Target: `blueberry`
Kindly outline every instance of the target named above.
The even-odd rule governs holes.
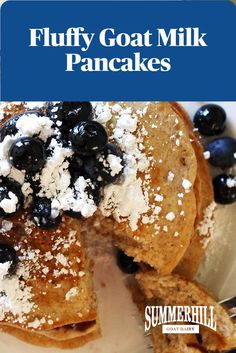
[[[223,137],[223,138],[212,140],[208,145],[206,150],[210,152],[210,156],[209,161],[213,166],[219,167],[223,169],[228,168],[234,165],[236,161],[235,155],[236,153],[236,139],[229,137]]]
[[[68,169],[70,173],[72,180],[73,183],[78,177],[83,175],[83,162],[81,158],[75,154],[74,154],[70,160]]]
[[[32,209],[32,213],[33,219],[36,225],[42,228],[47,229],[53,228],[57,226],[61,221],[61,216],[60,214],[55,217],[53,215],[51,205],[51,200],[45,197],[41,198],[39,198],[34,201],[34,204]]]
[[[46,111],[48,116],[54,120],[58,119],[61,123],[59,128],[63,137],[68,140],[69,130],[75,126],[78,122],[91,120],[93,115],[93,111],[92,106],[90,102],[59,102],[57,103],[48,103],[47,109]]]
[[[222,174],[217,176],[213,179],[214,194],[216,202],[222,204],[228,204],[233,203],[236,199],[236,177],[235,177],[231,175]]]
[[[98,184],[93,184],[93,188],[92,188],[91,192],[94,202],[96,206],[99,206],[100,201],[101,197],[100,188]]]
[[[83,156],[92,155],[97,153],[101,151],[106,146],[108,138],[106,131],[102,125],[95,121],[82,121],[73,128],[70,133],[70,140],[74,151]]]
[[[201,134],[208,136],[212,136],[221,134],[225,129],[226,115],[226,114],[223,108],[218,105],[214,104],[207,104],[202,106],[202,107],[198,109],[194,117],[194,126],[198,129]]]
[[[0,142],[2,142],[7,135],[17,135],[15,134],[19,131],[18,130],[16,126],[16,123],[21,116],[24,115],[29,115],[33,114],[39,116],[40,116],[40,112],[35,110],[31,110],[33,111],[27,111],[23,113],[13,116],[12,118],[8,120],[1,126],[0,131]]]
[[[76,212],[72,210],[67,210],[69,211],[65,211],[64,213],[72,218],[74,218],[80,220],[82,218],[83,218],[81,213],[80,212]]]
[[[8,120],[1,126],[0,131],[0,142],[2,142],[6,136],[10,135],[15,135],[18,131],[18,129],[16,127],[16,123],[18,119],[18,116],[13,116],[12,118]]]
[[[9,153],[9,159],[14,167],[20,170],[24,170],[27,172],[32,172],[32,173],[40,171],[43,167],[45,163],[46,159],[46,155],[44,147],[42,142],[38,139],[30,137],[23,137],[18,139],[14,142],[10,148]]]
[[[47,102],[46,111],[46,116],[50,117],[48,118],[52,118],[54,119],[58,118],[58,108],[60,107],[61,103],[59,102]]]
[[[98,161],[96,157],[97,156],[92,156],[84,158],[82,171],[82,175],[90,179],[94,182],[99,182],[101,181],[99,177],[100,176],[99,169]]]
[[[102,186],[114,182],[119,178],[123,171],[124,167],[123,154],[119,147],[114,144],[107,144],[102,152],[96,156],[92,156],[84,160],[84,167],[83,165],[84,172],[90,179],[98,182]],[[111,160],[109,158],[113,156],[117,157],[121,160],[118,161],[122,167],[117,173],[112,172],[110,165]]]
[[[23,194],[21,190],[21,186],[17,182],[9,180],[3,177],[0,181],[0,200],[1,204],[0,209],[0,217],[4,217],[10,216],[14,214],[23,206],[24,198]],[[11,204],[7,206],[6,202]],[[12,200],[12,202],[6,201],[8,200]],[[15,200],[15,197],[17,197],[17,200]],[[2,201],[5,200],[4,204]]]
[[[61,120],[63,124],[63,125],[67,127],[69,129],[76,125],[78,123],[82,121],[87,121],[92,119],[92,106],[90,102],[61,102],[58,108],[57,114],[60,121]]]
[[[139,270],[139,266],[138,263],[134,262],[134,258],[127,255],[122,251],[120,249],[117,253],[117,264],[120,269],[125,273],[132,274],[138,271]]]
[[[11,275],[15,273],[17,266],[18,262],[18,258],[16,252],[12,246],[4,243],[0,243],[0,263],[3,264],[9,262],[11,262],[8,272],[9,275]]]

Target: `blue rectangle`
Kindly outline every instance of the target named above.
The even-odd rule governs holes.
[[[236,100],[235,84],[236,80],[236,6],[227,1],[173,1],[168,2],[154,1],[9,1],[3,4],[1,12],[2,72],[1,80],[2,100],[141,100]],[[170,58],[172,68],[168,71],[146,72],[100,71],[82,72],[80,64],[73,66],[76,71],[66,72],[67,58],[66,54],[78,54],[83,58],[90,58],[94,64],[94,58],[104,58],[110,63],[113,58],[130,58],[131,65],[134,65],[134,56],[144,58]],[[84,27],[86,32],[95,34],[90,47],[87,51],[82,51],[81,47],[62,47],[42,46],[42,35],[39,46],[30,46],[30,29],[50,28],[51,33],[66,32],[69,27]],[[197,28],[207,35],[203,36],[208,46],[177,47],[171,46],[157,46],[157,28],[165,29],[166,33],[171,29],[178,29],[177,33],[181,32],[180,28]],[[142,34],[149,30],[152,35],[150,39],[151,46],[136,47],[126,46],[104,47],[99,40],[99,33],[106,28],[113,28],[116,34],[124,32],[129,35],[138,32]],[[107,36],[107,41],[112,40],[114,36]]]

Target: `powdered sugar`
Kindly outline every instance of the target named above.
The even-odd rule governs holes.
[[[169,212],[168,214],[167,212],[166,219],[169,221],[173,221],[175,218],[175,214],[173,212]]]
[[[1,321],[5,319],[7,314],[11,313],[20,324],[24,321],[26,315],[30,313],[34,306],[35,305],[32,300],[32,296],[31,287],[25,285],[25,280],[29,275],[29,270],[26,266],[19,264],[16,274],[10,277],[6,275],[10,265],[10,262],[0,265],[0,294],[1,292],[0,301],[0,319]]]
[[[11,168],[10,163],[6,160],[0,160],[0,171],[1,175],[5,177],[6,176],[10,173]]]
[[[227,178],[227,179],[226,183],[229,188],[232,188],[236,187],[236,177],[232,178]]]
[[[122,149],[124,153],[124,159],[125,165],[123,173],[123,178],[119,184],[112,184],[105,187],[104,192],[104,196],[100,206],[103,215],[108,216],[112,214],[117,221],[120,222],[128,220],[132,230],[136,230],[138,226],[138,222],[143,214],[147,213],[150,209],[148,195],[144,190],[142,180],[136,175],[140,171],[144,171],[148,169],[150,163],[148,158],[140,149],[145,131],[137,133],[137,115],[133,112],[131,108],[122,108],[118,105],[116,105],[113,111],[117,112],[116,121],[116,125],[113,131],[113,136],[112,136]]]
[[[214,211],[216,207],[216,203],[214,202],[213,202],[205,209],[202,221],[199,224],[197,229],[200,235],[205,236],[211,236],[214,224]]]
[[[122,159],[120,157],[110,154],[109,154],[107,158],[107,161],[109,165],[109,167],[111,171],[111,176],[115,176],[115,175],[120,173],[123,167],[122,163]]]
[[[210,151],[204,151],[203,155],[204,153],[204,157],[207,161],[210,157]]]
[[[0,281],[2,281],[6,275],[7,275],[10,267],[11,266],[11,262],[9,260],[8,262],[0,263]]]
[[[111,111],[108,103],[104,104],[105,103],[101,103],[97,102],[99,103],[94,103],[95,112],[96,116],[95,120],[96,120],[102,124],[104,124],[109,121],[112,117]]]
[[[3,210],[4,212],[9,213],[14,213],[16,210],[17,205],[18,201],[18,197],[12,192],[11,191],[8,193],[8,197],[3,199],[4,200],[0,201],[0,206]]]
[[[170,182],[172,182],[173,181],[175,176],[173,172],[171,171],[169,171],[167,176],[167,180]]]
[[[3,220],[1,226],[0,232],[5,233],[3,232],[7,232],[11,230],[13,226],[13,223],[12,222],[7,220]]]
[[[65,298],[68,302],[70,300],[78,294],[78,289],[77,287],[73,287],[66,293]]]
[[[75,212],[79,212],[85,217],[89,217],[93,215],[97,208],[93,200],[88,191],[88,188],[93,188],[91,181],[81,176],[74,182],[74,188],[70,187],[71,181],[71,177],[68,168],[69,165],[68,158],[72,156],[73,152],[68,148],[64,148],[56,143],[55,139],[53,138],[49,147],[52,149],[52,155],[48,158],[45,166],[42,171],[39,179],[41,188],[39,196],[48,198],[52,200],[52,216],[56,217],[59,213],[61,209],[65,211],[72,210]]]
[[[132,230],[137,229],[137,224],[139,219],[141,215],[149,211],[148,201],[145,197],[142,188],[142,183],[141,179],[136,179],[136,175],[131,174],[124,177],[124,181],[121,186],[117,185],[110,185],[105,188],[104,193],[104,198],[101,204],[100,208],[103,214],[106,216],[113,214],[114,218],[119,222],[129,219],[129,223]],[[134,200],[138,200],[138,204],[134,201]]]
[[[189,192],[191,187],[192,187],[192,183],[188,180],[187,179],[183,179],[182,181],[182,185],[185,190],[186,194],[187,193]]]
[[[25,135],[28,136],[32,136],[37,135],[41,140],[46,141],[48,137],[52,136],[53,132],[52,125],[53,123],[48,117],[44,116],[38,116],[35,114],[24,114],[20,116],[21,117],[17,120],[16,125],[17,129],[19,130],[19,134],[23,136]]]
[[[38,196],[44,196],[48,198],[54,198],[59,193],[64,193],[68,188],[70,184],[70,175],[68,169],[69,164],[68,157],[72,156],[72,151],[57,144],[55,139],[53,139],[48,147],[52,150],[51,156],[48,158],[44,167],[42,170],[40,177],[40,183],[41,189]]]
[[[136,116],[133,117],[133,116],[128,113],[129,111],[128,109],[126,113],[126,111],[117,119],[117,123],[116,128],[120,130],[124,130],[132,133],[136,131],[137,127],[137,121],[138,121]]]
[[[30,110],[37,109],[38,109],[42,108],[45,104],[44,102],[40,101],[37,102],[36,100],[35,102],[33,101],[29,102],[25,102],[26,108]]]

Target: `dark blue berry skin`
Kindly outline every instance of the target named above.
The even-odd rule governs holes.
[[[1,126],[0,131],[0,142],[2,142],[7,135],[12,135],[14,136],[18,131],[18,129],[16,127],[16,123],[21,116],[24,115],[29,115],[29,116],[33,114],[39,116],[42,114],[39,111],[35,110],[30,110],[32,111],[27,111],[23,113],[13,116],[12,118],[8,120]]]
[[[199,131],[202,135],[210,136],[219,135],[225,130],[226,114],[223,108],[218,105],[214,104],[207,104],[199,108],[194,117],[194,125]]]
[[[139,265],[135,262],[134,263],[134,258],[126,255],[123,251],[119,250],[117,253],[117,264],[121,271],[125,273],[130,274],[136,273],[139,269]]]
[[[106,131],[102,125],[95,121],[82,121],[76,125],[70,132],[70,139],[72,146],[73,150],[80,155],[83,156],[95,155],[96,154],[103,150],[107,143],[108,137]]]
[[[122,152],[119,147],[114,144],[107,144],[101,153],[100,152],[97,156],[93,156],[84,160],[84,166],[83,164],[84,174],[86,175],[92,180],[98,182],[100,186],[104,186],[111,183],[115,182],[121,175],[123,172],[124,165],[123,156]],[[111,170],[108,163],[106,162],[107,158],[109,154],[111,154],[120,158],[121,158],[123,167],[120,172],[114,175],[111,175]]]
[[[224,137],[222,138],[216,139],[210,142],[207,147],[206,150],[210,152],[210,156],[209,161],[212,165],[224,169],[232,167],[235,164],[236,160],[235,156],[236,150],[236,139],[229,137]]]
[[[57,216],[56,218],[52,218],[51,213],[51,201],[44,197],[43,198],[39,198],[35,200],[33,205],[32,212],[33,219],[36,225],[39,227],[46,229],[50,229],[56,227],[61,221],[61,215]]]
[[[58,108],[57,115],[58,113],[58,118],[62,121],[64,126],[66,126],[70,129],[78,123],[82,121],[87,121],[92,119],[92,110],[93,112],[92,106],[90,102],[61,102]]]
[[[34,198],[38,193],[39,193],[41,188],[40,185],[40,180],[34,175],[36,174],[28,173],[27,173],[25,177],[25,181],[29,183],[30,183],[31,188],[32,188]]]
[[[0,263],[3,264],[7,262],[11,262],[8,272],[9,275],[13,275],[15,273],[17,266],[18,262],[18,258],[16,252],[12,246],[4,243],[0,243]]]
[[[215,201],[220,204],[230,204],[236,201],[236,187],[229,187],[227,184],[227,180],[235,180],[235,177],[231,175],[222,174],[217,176],[213,179],[213,183],[214,191]]]
[[[70,173],[71,177],[72,183],[76,181],[80,176],[83,176],[83,161],[80,157],[75,154],[74,154],[72,158],[70,160],[68,169]]]
[[[93,115],[93,111],[92,106],[90,102],[61,102],[56,104],[48,103],[46,114],[54,120],[58,120],[62,122],[60,129],[62,135],[68,137],[69,130],[75,126],[78,122],[92,120]]]
[[[2,142],[6,136],[11,135],[15,135],[18,131],[16,127],[16,123],[19,118],[19,116],[13,116],[12,118],[8,120],[1,126],[0,131],[0,142]]]
[[[5,199],[10,199],[9,194],[9,192],[12,192],[16,197],[17,195],[18,201],[16,207],[16,211],[12,213],[6,213],[3,208],[0,207],[0,217],[6,217],[11,216],[16,213],[19,209],[23,207],[24,198],[23,194],[21,190],[21,186],[17,182],[9,180],[5,178],[1,178],[3,179],[0,179],[0,201],[4,200]]]
[[[46,112],[46,116],[50,117],[48,118],[52,118],[54,119],[58,118],[58,109],[59,107],[62,103],[63,102],[59,103],[47,102]]]
[[[38,139],[31,137],[23,137],[18,139],[14,142],[10,148],[9,153],[9,159],[14,167],[20,170],[25,170],[26,172],[33,173],[40,171],[43,167],[45,163],[46,159],[46,154],[45,149],[42,142]]]
[[[66,211],[63,213],[66,213],[64,214],[71,217],[72,218],[78,219],[79,220],[83,218],[80,212],[75,212],[71,210]]]
[[[91,194],[93,198],[94,202],[96,206],[100,206],[99,205],[101,199],[100,186],[97,184],[93,184],[93,188],[91,188]]]
[[[99,176],[98,160],[97,160],[96,156],[89,156],[91,157],[84,158],[82,172],[83,175],[88,178],[92,180],[92,182],[98,182]]]

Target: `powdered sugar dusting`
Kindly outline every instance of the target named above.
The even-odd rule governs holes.
[[[199,224],[197,229],[200,235],[205,236],[209,236],[209,238],[212,234],[212,232],[214,224],[214,211],[216,207],[216,204],[217,203],[213,202],[205,209],[202,221]],[[205,247],[207,245],[206,241],[205,243]]]
[[[29,268],[26,266],[20,264],[15,275],[11,276],[12,277],[7,276],[8,270],[11,263],[0,264],[0,294],[1,292],[0,301],[0,319],[1,321],[7,318],[8,314],[10,313],[14,316],[16,321],[22,324],[27,316],[35,305],[32,300],[32,296],[31,287],[25,285],[25,281],[29,275]]]
[[[53,122],[48,117],[44,116],[38,116],[35,114],[30,114],[30,116],[27,114],[23,114],[18,120],[16,123],[16,126],[19,131],[19,135],[25,136],[23,135],[30,136],[38,135],[41,140],[46,141],[48,137],[52,136],[53,132],[52,126]]]
[[[119,105],[116,104],[112,109],[117,114],[116,119],[116,125],[114,129],[112,138],[115,140],[122,149],[124,153],[124,159],[125,165],[122,180],[117,184],[112,184],[105,187],[103,200],[100,205],[100,208],[104,216],[109,216],[112,214],[117,221],[120,222],[128,220],[132,230],[136,230],[138,226],[138,222],[141,218],[141,216],[149,211],[150,207],[147,193],[144,190],[143,183],[140,177],[138,177],[138,172],[142,172],[148,169],[150,162],[149,158],[142,152],[142,142],[143,138],[146,134],[145,129],[138,131],[137,130],[138,115],[130,108],[123,108]],[[118,172],[120,168],[118,164],[118,170],[115,170]]]
[[[227,179],[226,183],[229,188],[235,188],[236,186],[236,177],[232,178],[227,178]]]
[[[77,287],[73,287],[66,293],[65,298],[68,302],[70,300],[78,294],[78,289]]]
[[[18,202],[18,198],[14,193],[10,191],[8,194],[8,198],[4,198],[0,203],[0,207],[4,210],[4,212],[8,213],[12,213],[16,211],[17,204]]]

